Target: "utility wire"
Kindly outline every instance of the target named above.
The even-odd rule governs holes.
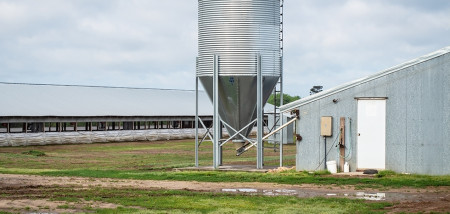
[[[56,84],[36,83],[22,83],[4,82],[0,82],[0,84],[19,85],[26,85],[45,86],[56,86],[75,87],[79,87],[98,88],[108,88],[127,89],[134,89],[153,90],[172,91],[194,91],[196,90],[178,89],[173,89],[153,88],[148,88],[130,87],[110,86],[100,86],[84,85],[80,85],[60,84]]]
[[[337,141],[337,140],[339,137],[341,133],[339,131],[339,133],[335,139],[329,150],[327,151],[326,156],[327,156]],[[325,159],[323,160],[322,160],[314,171],[315,171],[324,163]]]

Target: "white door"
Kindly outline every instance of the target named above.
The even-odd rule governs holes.
[[[358,100],[357,130],[357,167],[360,169],[365,169],[369,168],[374,169],[385,169],[385,136],[386,104],[386,100],[382,99],[368,99],[366,100]]]

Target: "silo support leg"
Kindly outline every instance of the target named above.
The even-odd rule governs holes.
[[[261,57],[258,53],[257,60],[257,169],[262,169],[263,167],[263,139],[262,141],[263,133],[263,107],[262,98],[263,84],[263,80],[261,72]]]
[[[220,126],[219,105],[218,87],[219,81],[219,67],[218,65],[219,61],[219,57],[218,55],[214,55],[213,63],[214,67],[213,76],[213,106],[214,110],[213,115],[213,163],[214,170],[219,168],[221,162],[220,157],[221,159],[220,152],[220,145],[219,136]]]

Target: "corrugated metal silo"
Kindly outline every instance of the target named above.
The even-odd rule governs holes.
[[[219,101],[219,114],[222,120],[230,125],[236,130],[240,130],[253,121],[257,115],[257,60],[260,55],[261,69],[263,80],[263,104],[267,101],[280,77],[282,64],[280,44],[280,0],[198,0],[198,25],[199,29],[198,36],[197,76],[203,85],[211,100],[213,99],[213,86],[214,56],[217,56],[217,69],[219,81],[218,87]],[[240,133],[247,137],[253,126],[250,126]],[[238,135],[233,141],[237,143],[244,143],[242,137]],[[235,132],[233,130],[227,129],[232,136]]]

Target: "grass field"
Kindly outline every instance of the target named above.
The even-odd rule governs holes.
[[[338,177],[321,172],[316,173],[289,171],[281,173],[256,173],[211,171],[207,172],[172,172],[172,168],[194,166],[194,141],[153,142],[145,142],[38,146],[26,147],[9,147],[0,149],[0,173],[9,174],[24,174],[54,176],[67,176],[148,180],[166,180],[216,182],[262,182],[288,184],[349,185],[358,188],[389,188],[412,187],[420,188],[432,186],[450,186],[450,176],[401,175],[388,171],[381,172],[378,176],[368,178]],[[180,212],[197,213],[234,213],[238,212],[253,213],[359,213],[384,212],[382,208],[393,205],[389,203],[377,202],[368,203],[364,201],[338,198],[300,198],[289,196],[270,197],[266,196],[238,195],[184,191],[124,189],[92,187],[87,189],[63,186],[56,186],[50,189],[39,187],[32,187],[36,194],[29,196],[25,191],[13,190],[0,194],[0,199],[16,198],[21,195],[28,199],[43,197],[67,202],[63,207],[69,208],[75,206],[77,201],[96,201],[118,204],[116,208],[94,208],[84,205],[76,210],[104,213]],[[229,144],[224,147],[224,165],[256,165],[256,156],[254,148],[240,157],[236,157],[233,145]],[[212,166],[212,143],[204,143],[200,149],[200,166]],[[266,148],[264,156],[266,165],[279,165],[279,153]],[[285,149],[285,165],[295,165],[295,145],[287,145]]]
[[[38,188],[34,189],[31,196],[27,196],[27,199],[38,199],[44,196],[64,203],[58,206],[58,208],[73,210],[83,210],[87,212],[104,213],[373,213],[380,212],[381,209],[392,205],[393,204],[384,202],[376,203],[366,203],[361,200],[354,200],[338,198],[324,198],[320,197],[312,198],[301,198],[285,196],[270,197],[264,196],[253,196],[218,193],[192,192],[188,191],[166,190],[150,190],[130,189],[100,188],[96,187],[89,189],[75,189],[71,187],[52,186],[52,187]],[[92,202],[109,203],[116,204],[118,207],[110,208],[93,208]],[[8,193],[2,195],[2,199],[17,198],[18,194],[15,192],[10,194]],[[36,211],[34,208],[30,207],[26,211]]]
[[[89,169],[128,170],[161,170],[181,167],[194,166],[194,141],[158,141],[156,142],[109,143],[69,145],[32,146],[28,147],[9,147],[0,149],[0,163],[6,168],[43,169]],[[256,165],[256,153],[253,148],[239,157],[235,157],[235,149],[231,143],[225,145],[223,149],[223,160],[225,165]],[[204,141],[200,148],[199,154],[199,162],[201,166],[208,166],[212,165],[212,144]],[[291,166],[295,165],[295,145],[284,146],[284,161],[286,165]],[[267,165],[279,165],[279,153],[267,148],[264,154],[264,163]],[[272,146],[267,143],[266,147]],[[39,157],[40,153],[44,154]]]
[[[300,184],[305,183],[318,184],[353,185],[366,188],[371,187],[375,188],[390,187],[394,188],[405,187],[450,186],[450,176],[405,175],[393,173],[388,171],[380,173],[379,178],[334,177],[326,174],[290,171],[279,174],[271,174],[232,172],[172,172],[171,168],[194,166],[194,141],[160,141],[156,142],[109,143],[70,145],[60,145],[21,147],[14,147],[0,148],[0,173],[34,174],[56,176],[79,176],[86,177],[161,180],[204,181],[209,182],[230,182],[234,181],[247,182],[271,182],[285,184]],[[224,165],[256,165],[256,155],[253,149],[239,157],[235,157],[235,150],[232,144],[227,144],[223,150]],[[212,148],[211,143],[204,143],[200,149],[200,166],[212,166]],[[284,163],[289,166],[295,165],[295,145],[286,145],[284,151],[285,155]],[[279,153],[271,149],[265,149],[265,165],[279,165]]]

